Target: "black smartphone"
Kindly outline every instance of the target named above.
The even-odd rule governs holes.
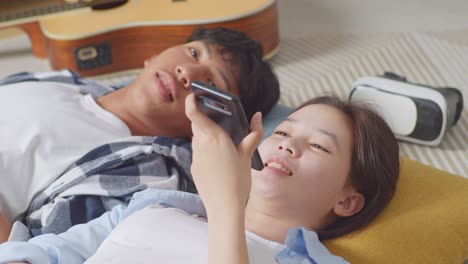
[[[230,136],[234,144],[237,146],[250,131],[250,127],[240,101],[236,96],[224,91],[220,90],[213,86],[208,85],[204,83],[196,81],[192,81],[190,87],[195,96],[199,110],[205,114],[224,129],[225,129]],[[256,170],[262,170],[264,166],[260,156],[256,149],[252,157],[252,168]]]

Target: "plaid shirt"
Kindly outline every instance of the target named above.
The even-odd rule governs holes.
[[[190,142],[185,140],[165,137],[128,137],[112,143],[103,145],[89,152],[68,168],[65,172],[43,191],[35,196],[28,210],[22,218],[33,236],[48,233],[62,233],[74,225],[87,222],[98,217],[116,205],[120,204],[127,205],[133,193],[149,188],[174,189],[192,192],[196,191],[190,172],[191,160],[191,147]],[[82,94],[91,94],[94,99],[117,89],[123,86],[106,86],[87,79],[81,78],[75,73],[69,70],[41,73],[33,73],[25,72],[12,75],[0,80],[0,85],[29,81],[44,82],[57,82],[78,85]]]

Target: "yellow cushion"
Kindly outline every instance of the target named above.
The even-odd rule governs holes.
[[[468,179],[426,166],[420,163],[403,158],[401,162],[401,172],[396,194],[386,209],[367,227],[342,237],[324,242],[325,246],[334,254],[343,257],[349,262],[362,264],[371,263],[385,264],[406,263],[440,263],[461,264],[468,259]]]

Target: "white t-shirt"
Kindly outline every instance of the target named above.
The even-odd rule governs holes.
[[[132,134],[126,125],[114,115],[98,106],[90,95],[82,95],[79,91],[79,87],[74,85],[50,82],[23,82],[15,84],[0,86],[0,211],[11,220],[26,210],[34,196],[52,182],[72,164],[89,151],[99,146]]]
[[[94,255],[84,263],[89,264],[107,263],[120,264],[138,263],[142,264],[147,263],[184,264],[188,263],[195,264],[208,263],[208,224],[204,219],[194,215],[190,215],[184,211],[176,208],[162,208],[158,205],[153,205],[134,213],[119,224],[104,241]],[[267,240],[246,230],[247,245],[250,263],[264,264],[275,263],[275,255],[283,249],[284,245],[276,242]]]

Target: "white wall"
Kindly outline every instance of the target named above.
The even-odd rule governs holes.
[[[320,33],[368,33],[422,31],[458,30],[464,28],[468,28],[468,0],[353,0],[278,0],[280,20],[280,34],[284,37],[290,37]]]

